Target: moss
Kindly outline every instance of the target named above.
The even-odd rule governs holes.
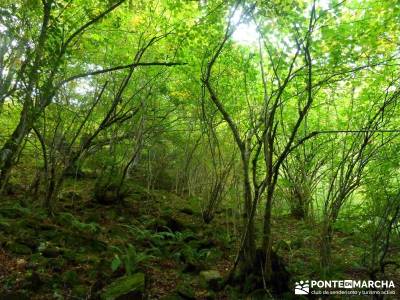
[[[88,288],[84,285],[77,285],[73,287],[72,292],[72,293],[74,296],[82,298],[86,296]]]
[[[8,250],[16,254],[27,255],[27,254],[31,254],[31,249],[27,246],[26,245],[15,242],[11,242],[11,243],[7,245]]]
[[[103,292],[101,295],[101,300],[114,300],[124,296],[128,297],[129,295],[133,299],[139,299],[143,296],[145,285],[145,277],[143,273],[137,273],[130,276],[125,276],[120,278],[104,288]]]

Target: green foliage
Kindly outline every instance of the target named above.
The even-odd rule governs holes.
[[[256,245],[272,245],[285,255],[293,273],[313,278],[320,270],[319,256],[323,257],[324,241],[331,246],[331,275],[341,277],[348,266],[363,266],[375,272],[384,261],[398,261],[395,251],[400,243],[399,213],[400,165],[399,157],[400,97],[399,65],[400,5],[395,1],[364,0],[335,1],[276,0],[239,2],[218,0],[200,1],[166,0],[131,1],[63,0],[2,0],[0,7],[0,245],[13,254],[28,255],[42,273],[59,274],[49,285],[54,290],[45,297],[61,299],[70,296],[63,285],[82,285],[89,281],[75,282],[72,278],[81,271],[51,270],[74,266],[89,272],[91,279],[97,278],[96,270],[85,270],[88,264],[105,265],[105,274],[123,269],[131,276],[152,258],[197,264],[217,261],[236,252],[250,211],[254,211],[255,229],[246,236]],[[80,185],[82,197],[72,197],[73,201],[58,196],[68,184]],[[210,227],[193,227],[201,211],[207,211],[215,217]],[[19,288],[17,276],[13,274],[5,284],[0,277],[0,299],[2,284],[9,290]],[[244,298],[233,288],[227,295],[234,299]],[[70,180],[65,180],[72,170],[84,170]],[[353,258],[365,251],[363,263]],[[33,273],[21,266],[12,271]],[[302,221],[297,223],[287,216],[288,212]],[[185,203],[177,202],[173,193],[185,199]],[[4,261],[16,264],[5,252]],[[341,256],[349,259],[342,264],[336,260]],[[110,286],[113,292],[127,286]],[[294,230],[297,237],[284,235]]]
[[[164,240],[166,236],[164,232],[155,232],[151,230],[144,228],[140,228],[136,226],[130,225],[123,225],[123,226],[131,235],[135,237],[135,241],[139,243],[147,245],[150,244],[149,250],[148,251],[152,253],[154,255],[159,255],[161,250],[160,250],[165,244]]]
[[[131,243],[126,246],[122,247],[112,246],[111,249],[115,251],[114,257],[111,263],[111,267],[112,271],[115,271],[121,267],[123,267],[128,275],[134,274],[139,268],[141,263],[142,263],[154,257],[143,251],[137,251],[135,247]]]
[[[145,277],[143,273],[137,273],[132,275],[128,275],[120,278],[113,282],[109,285],[105,287],[102,293],[100,298],[103,300],[114,300],[124,296],[129,294],[130,293],[136,293],[137,297],[142,297],[144,292],[145,284]]]
[[[100,226],[96,223],[92,222],[90,223],[86,223],[82,222],[78,219],[73,214],[66,212],[62,213],[60,213],[57,217],[57,219],[62,225],[66,226],[75,231],[82,232],[88,234],[98,234],[100,231]]]

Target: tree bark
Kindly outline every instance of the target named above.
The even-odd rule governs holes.
[[[331,246],[333,234],[333,230],[332,223],[329,219],[325,219],[323,225],[321,233],[320,257],[320,263],[322,271],[324,276],[326,276],[329,271],[331,264]]]
[[[8,178],[15,159],[22,144],[25,138],[32,128],[33,122],[35,117],[31,110],[29,105],[27,103],[23,108],[18,125],[17,126],[0,151],[0,193],[2,193],[7,182],[7,178]]]

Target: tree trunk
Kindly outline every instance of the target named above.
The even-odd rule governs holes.
[[[306,192],[304,187],[294,187],[292,191],[292,200],[291,215],[295,218],[299,220],[303,220],[307,218],[308,215],[309,205],[308,193]]]
[[[272,209],[272,202],[274,190],[274,186],[270,183],[267,188],[267,197],[265,207],[264,216],[263,235],[263,239],[262,248],[265,253],[265,264],[263,272],[265,282],[270,282],[272,277],[272,264],[271,260],[272,246],[271,223]]]
[[[333,230],[332,223],[329,218],[325,218],[321,233],[320,257],[320,263],[324,276],[329,272],[329,269],[331,265],[331,245],[333,233]]]
[[[3,191],[7,183],[7,180],[14,163],[16,157],[26,136],[32,128],[34,116],[30,111],[29,105],[24,105],[19,122],[17,126],[12,134],[5,143],[0,151],[0,193]]]
[[[256,254],[256,248],[254,226],[254,217],[253,204],[254,204],[250,182],[248,167],[249,164],[247,159],[243,159],[244,191],[244,198],[245,209],[243,221],[244,223],[244,230],[245,238],[243,242],[244,244],[242,253],[240,255],[242,270],[246,272],[254,267],[255,260]]]

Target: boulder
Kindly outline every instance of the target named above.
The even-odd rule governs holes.
[[[223,279],[221,275],[218,271],[214,270],[207,270],[205,271],[201,271],[200,274],[200,282],[203,287],[212,289],[213,290],[218,290],[221,288]]]
[[[176,289],[176,293],[179,297],[184,299],[187,300],[194,300],[196,299],[195,294],[193,289],[190,285],[186,284],[180,284]]]
[[[137,300],[144,299],[145,281],[145,275],[142,273],[135,273],[137,274],[129,275],[125,276],[118,279],[109,285],[104,288],[101,294],[101,299],[104,300]]]

